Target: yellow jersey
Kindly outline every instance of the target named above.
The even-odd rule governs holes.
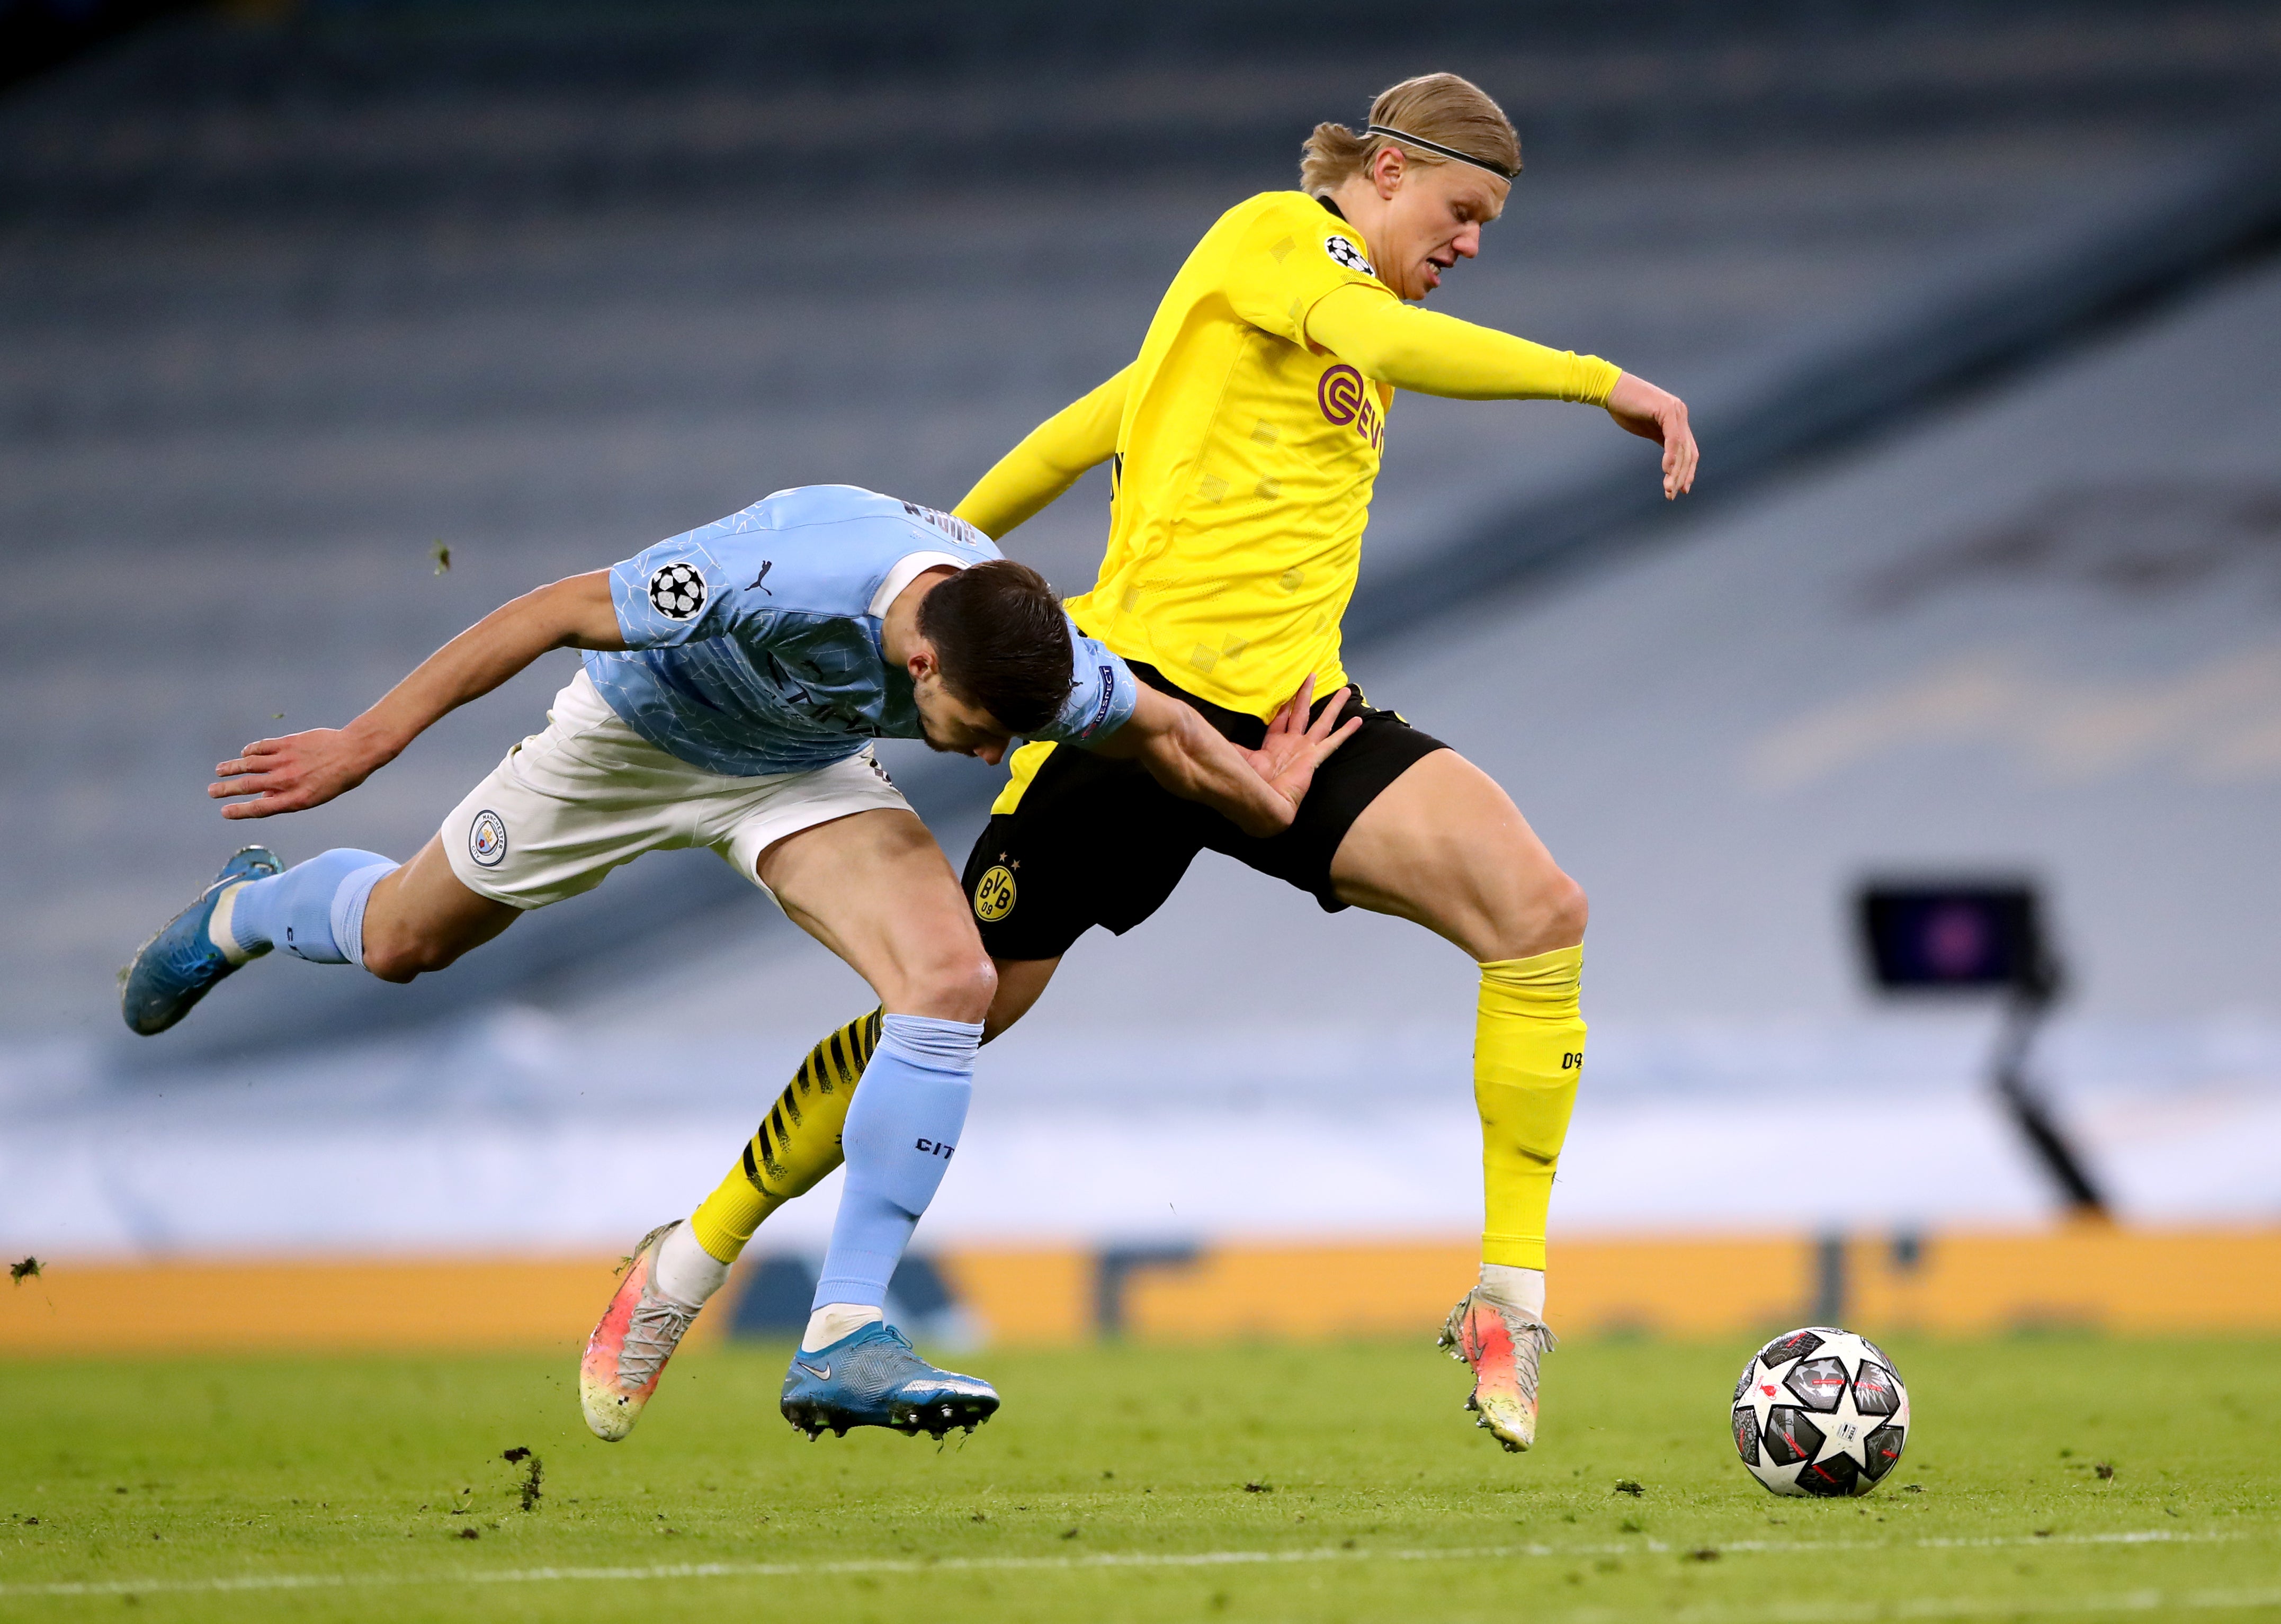
[[[1307,313],[1326,294],[1353,282],[1379,288],[1360,233],[1307,194],[1264,193],[1228,210],[1196,245],[1163,298],[1129,375],[1117,437],[1110,537],[1096,585],[1068,604],[1078,624],[1118,653],[1154,664],[1176,684],[1229,708],[1267,718],[1314,672],[1318,693],[1343,684],[1339,623],[1353,591],[1393,391],[1308,343]]]

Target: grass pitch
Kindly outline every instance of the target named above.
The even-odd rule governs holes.
[[[1910,1387],[1917,1429],[1894,1476],[1863,1501],[1776,1500],[1736,1464],[1724,1428],[1728,1395],[1749,1347],[1574,1342],[1549,1360],[1545,1442],[1527,1456],[1505,1456],[1459,1411],[1465,1373],[1425,1345],[996,1353],[961,1361],[1000,1383],[1008,1410],[961,1447],[870,1431],[808,1444],[776,1416],[782,1352],[736,1349],[684,1354],[632,1440],[607,1447],[583,1431],[569,1355],[0,1364],[12,1419],[0,1443],[0,1618],[598,1619],[694,1615],[950,1624],[956,1620],[1839,1620],[2155,1612],[2212,1619],[2281,1615],[2281,1343],[2038,1338],[1889,1346]]]

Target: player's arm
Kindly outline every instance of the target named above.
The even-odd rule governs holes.
[[[1226,739],[1189,706],[1144,684],[1130,720],[1090,748],[1103,755],[1139,761],[1160,784],[1175,794],[1210,806],[1248,835],[1266,838],[1289,828],[1317,767],[1362,724],[1358,717],[1333,729],[1346,692],[1342,690],[1311,724],[1308,718],[1312,690],[1312,677],[1277,715],[1259,751],[1247,751]]]
[[[214,799],[254,798],[223,808],[227,818],[255,818],[314,807],[344,793],[395,757],[421,732],[456,708],[491,692],[549,651],[564,647],[615,650],[626,647],[613,602],[609,573],[601,571],[560,580],[506,604],[450,641],[345,728],[316,730],[250,744],[238,758],[220,763],[207,793]]]
[[[1678,398],[1596,357],[1557,351],[1501,331],[1404,304],[1381,288],[1351,283],[1326,293],[1306,314],[1306,336],[1374,380],[1417,392],[1469,399],[1550,398],[1604,406],[1622,429],[1663,445],[1664,491],[1669,499],[1690,490],[1699,457],[1684,405]]]
[[[956,506],[955,514],[997,540],[1056,499],[1086,472],[1113,455],[1132,370],[1129,366],[1036,428],[983,477]]]

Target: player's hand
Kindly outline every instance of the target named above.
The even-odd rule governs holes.
[[[1341,688],[1310,723],[1314,677],[1311,673],[1271,721],[1260,750],[1241,752],[1255,771],[1295,810],[1309,789],[1315,769],[1360,728],[1363,718],[1353,717],[1342,725],[1335,724],[1351,689]]]
[[[352,789],[385,762],[345,730],[321,729],[249,744],[239,756],[217,764],[217,781],[208,785],[207,794],[215,800],[253,797],[222,809],[227,819],[257,818],[316,807]]]
[[[1633,434],[1659,443],[1663,448],[1662,468],[1664,493],[1668,500],[1691,491],[1699,455],[1683,400],[1629,373],[1621,374],[1607,401],[1605,408],[1619,426]]]

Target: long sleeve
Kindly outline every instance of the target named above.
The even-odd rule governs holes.
[[[1128,367],[1041,424],[1009,452],[961,499],[954,512],[993,538],[1000,538],[1054,501],[1087,470],[1112,456],[1125,406],[1132,367]]]
[[[1318,301],[1306,316],[1307,336],[1376,381],[1423,394],[1472,399],[1545,398],[1604,406],[1621,371],[1601,358],[1557,351],[1495,329],[1409,305],[1375,288],[1351,286],[1335,290]]]

